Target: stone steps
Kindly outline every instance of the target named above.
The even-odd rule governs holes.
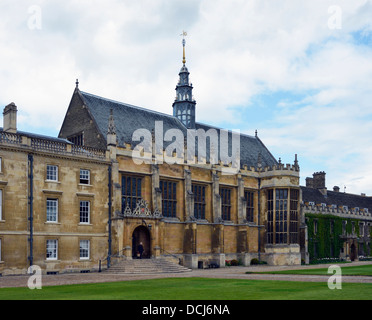
[[[181,265],[160,258],[158,259],[144,259],[122,260],[111,266],[108,270],[104,271],[107,273],[134,274],[146,274],[169,273],[177,273],[188,272],[193,271]]]

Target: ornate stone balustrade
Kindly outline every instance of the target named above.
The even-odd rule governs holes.
[[[83,146],[72,145],[71,147],[71,151],[73,154],[84,155],[88,157],[92,157],[105,158],[106,156],[106,150],[103,150],[89,147]]]
[[[18,133],[11,133],[0,131],[0,144],[7,145],[17,146],[22,147],[28,147],[34,150],[41,151],[56,153],[64,155],[74,155],[88,157],[86,158],[105,159],[106,157],[106,150],[104,150],[83,146],[79,146],[71,144],[62,140],[60,141],[55,140],[41,137],[30,136]]]
[[[42,150],[56,152],[62,152],[62,153],[67,151],[67,144],[65,143],[58,142],[44,139],[32,138],[31,139],[31,147],[38,150]]]
[[[21,144],[22,140],[22,136],[18,134],[10,133],[1,131],[0,134],[0,143],[11,144]]]

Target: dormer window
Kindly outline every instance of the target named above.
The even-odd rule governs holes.
[[[83,146],[84,144],[84,138],[83,133],[79,133],[79,134],[74,135],[67,138],[67,140],[68,140],[74,144],[77,145]]]

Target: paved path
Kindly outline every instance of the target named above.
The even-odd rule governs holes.
[[[302,281],[319,282],[327,282],[329,276],[306,275],[260,274],[244,274],[248,271],[254,271],[258,272],[265,271],[296,270],[300,269],[321,268],[327,268],[332,264],[323,265],[301,266],[260,266],[238,267],[229,267],[216,269],[194,270],[192,272],[164,274],[109,274],[104,272],[100,273],[86,273],[82,274],[78,273],[53,275],[42,275],[42,285],[47,286],[77,284],[111,282],[166,278],[177,277],[201,277],[210,278],[233,279],[262,280]],[[6,276],[0,277],[0,288],[11,287],[27,287],[27,283],[29,276],[25,275],[19,276]],[[342,282],[367,283],[372,283],[372,277],[364,276],[342,276]],[[372,262],[353,262],[355,263],[341,264],[341,266],[352,266],[368,264],[372,264]]]

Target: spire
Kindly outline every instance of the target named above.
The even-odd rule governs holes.
[[[185,54],[185,43],[186,45],[185,37],[187,36],[187,32],[184,31],[179,35],[183,37],[182,41],[183,49],[183,59],[182,61],[183,65],[179,73],[179,79],[178,83],[176,87],[176,96],[175,100],[173,104],[173,116],[179,119],[186,128],[191,129],[195,129],[195,107],[196,103],[193,97],[192,92],[193,88],[189,81],[189,73],[187,68],[185,65],[186,61]]]
[[[76,86],[76,89],[78,89],[79,85],[79,81],[80,80],[76,79],[76,84],[75,82]]]
[[[183,36],[182,44],[183,46],[183,58],[182,62],[184,66],[186,62],[185,52],[185,48],[186,42],[185,37],[187,36],[187,32],[186,31],[182,31],[184,32],[180,35]]]
[[[295,154],[295,158],[294,165],[296,170],[300,169],[299,168],[299,164],[297,154]]]

